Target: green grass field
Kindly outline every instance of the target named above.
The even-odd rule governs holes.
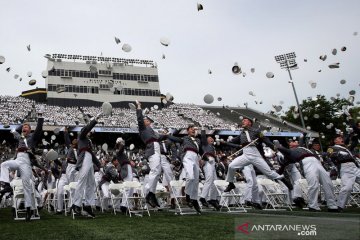
[[[324,239],[328,240],[335,239],[347,239],[351,240],[360,239],[360,209],[347,209],[347,213],[330,213],[326,212],[314,213],[303,211],[284,211],[280,212],[251,210],[247,213],[228,214],[226,213],[208,212],[201,215],[190,215],[180,216],[170,212],[151,212],[151,217],[130,217],[123,215],[116,215],[109,213],[97,213],[95,220],[81,217],[74,220],[69,216],[51,214],[42,209],[41,219],[29,222],[13,220],[10,209],[0,209],[0,239],[27,239],[74,239],[78,240],[103,239]],[[300,237],[294,232],[255,231],[245,234],[237,230],[238,226],[247,222],[251,225],[267,224],[316,224],[317,236]]]

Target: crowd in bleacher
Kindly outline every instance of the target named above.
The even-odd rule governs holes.
[[[35,101],[20,97],[6,96],[0,96],[0,107],[2,110],[0,114],[0,123],[4,124],[19,124],[25,119],[29,119],[36,114],[40,107],[44,107],[44,114],[45,120],[44,125],[63,126],[85,126],[85,119],[96,115],[101,111],[101,107],[81,107],[81,111],[78,107],[69,107],[53,106],[35,102]],[[173,104],[166,108],[161,109],[156,105],[146,110],[148,116],[155,121],[155,127],[160,128],[172,128],[177,129],[186,128],[190,123],[194,123],[214,129],[229,129],[235,127],[234,123],[228,122],[218,117],[213,113],[202,109],[193,104]],[[111,116],[104,116],[99,123],[100,126],[129,128],[136,125],[136,117],[135,112],[129,108],[113,108]]]

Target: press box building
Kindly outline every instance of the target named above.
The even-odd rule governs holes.
[[[128,103],[138,100],[146,106],[151,106],[155,104],[160,104],[161,100],[158,72],[156,63],[150,60],[129,59],[108,57],[103,57],[61,54],[48,54],[44,56],[48,59],[46,73],[47,104],[51,105],[70,106],[99,106],[104,102],[110,102],[115,107],[128,107]]]

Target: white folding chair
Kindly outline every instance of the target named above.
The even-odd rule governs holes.
[[[140,182],[134,181],[125,181],[123,184],[124,192],[125,192],[132,189],[133,191],[133,196],[127,196],[127,194],[125,194],[126,205],[130,218],[132,213],[136,215],[141,216],[143,216],[144,211],[146,211],[149,217],[150,213],[147,205],[146,202],[143,190],[143,188]],[[132,206],[135,206],[136,202],[139,204],[139,210],[136,210],[132,209]],[[141,211],[141,215],[140,214]]]
[[[263,190],[264,193],[267,200],[267,204],[265,208],[265,210],[286,210],[281,208],[289,208],[290,211],[292,211],[291,205],[287,201],[287,194],[282,191],[280,184],[277,183],[269,179],[258,179],[257,182],[262,186]]]
[[[360,207],[360,186],[359,184],[355,182],[353,188],[352,192],[351,192],[349,204],[351,205],[354,204],[352,205],[357,205],[357,207]]]
[[[53,211],[51,209],[51,205],[54,209],[54,212],[56,212],[57,195],[56,192],[57,194],[57,188],[52,188],[54,189],[48,189],[47,192],[47,196],[45,204],[48,211],[49,212]]]
[[[63,188],[64,192],[63,197],[64,207],[64,211],[66,217],[67,215],[69,205],[71,208],[72,204],[72,203],[70,195],[70,185],[65,185]]]
[[[221,206],[220,211],[225,207],[226,207],[228,211],[226,212],[230,213],[247,212],[242,203],[242,199],[244,196],[242,192],[237,188],[233,189],[229,192],[224,192],[225,188],[227,187],[229,183],[224,180],[214,180],[214,183],[220,197],[221,198],[220,203]],[[230,205],[230,202],[232,202],[233,206]]]
[[[104,197],[102,191],[99,187],[99,186],[100,185],[96,186],[96,202],[97,200],[99,204],[100,203],[101,212],[103,213],[104,211]],[[108,207],[107,205],[106,208]]]
[[[109,186],[110,197],[113,210],[113,211],[116,216],[116,206],[120,204],[116,204],[117,201],[121,201],[122,198],[124,193],[124,185],[121,183],[110,183]]]
[[[297,180],[301,189],[303,197],[306,202],[308,202],[308,184],[306,179],[301,179]]]
[[[10,184],[13,189],[13,207],[15,210],[15,216],[14,220],[25,220],[25,217],[21,217],[20,218],[19,213],[26,213],[26,209],[19,209],[19,205],[23,202],[25,197],[24,192],[22,181],[20,178],[18,179],[13,179],[10,183]],[[33,200],[35,203],[35,208],[36,216],[32,216],[31,218],[32,220],[39,219],[40,219],[39,214],[37,207],[37,203],[35,197],[35,193],[34,184],[32,184],[32,196]]]
[[[197,212],[193,209],[190,208],[184,204],[186,201],[186,197],[182,195],[182,187],[186,186],[185,185],[185,181],[181,180],[173,180],[171,181],[170,182],[170,188],[173,195],[175,199],[176,208],[175,209],[175,214],[185,215],[190,214],[197,214]]]
[[[165,207],[167,205],[167,201],[170,196],[170,194],[164,186],[160,183],[158,183],[156,187],[156,190],[155,195],[161,207]],[[156,208],[153,210],[157,210]]]

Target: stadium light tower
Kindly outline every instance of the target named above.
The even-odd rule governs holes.
[[[303,116],[302,114],[302,110],[299,104],[299,103],[296,91],[292,77],[290,70],[292,70],[299,69],[295,60],[296,56],[295,52],[291,52],[291,53],[284,54],[276,56],[275,57],[276,62],[280,64],[280,66],[282,69],[286,69],[288,71],[290,79],[289,83],[291,83],[295,97],[298,109],[299,109],[299,112],[302,125],[303,128],[306,129]]]

